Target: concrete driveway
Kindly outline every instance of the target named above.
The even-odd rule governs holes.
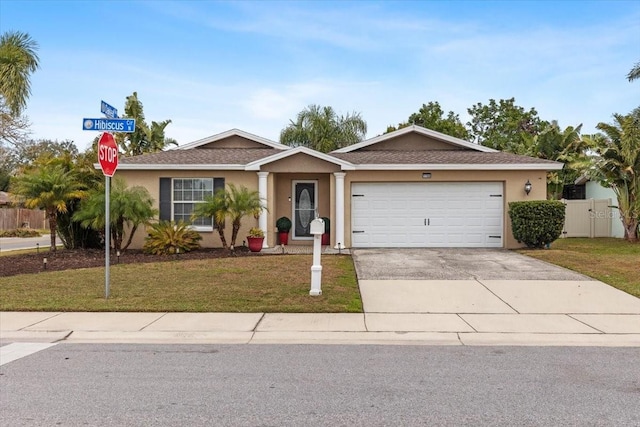
[[[505,249],[471,249],[445,248],[425,249],[352,249],[352,254],[359,280],[552,280],[594,280],[586,276]]]
[[[583,275],[505,250],[477,249],[353,249],[352,253],[358,277],[367,324],[373,327],[381,315],[394,330],[461,331],[465,328],[475,332],[546,334],[574,334],[603,333],[624,334],[640,332],[640,299]]]

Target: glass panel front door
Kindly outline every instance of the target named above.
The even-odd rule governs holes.
[[[310,223],[316,217],[317,207],[317,181],[293,181],[293,188],[294,196],[293,213],[294,222],[293,229],[293,239],[312,239],[313,237],[310,233]]]

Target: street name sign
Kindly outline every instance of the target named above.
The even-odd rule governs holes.
[[[131,133],[135,132],[135,119],[115,119],[93,118],[83,118],[83,130],[110,132],[118,132]]]
[[[108,177],[112,177],[118,166],[118,149],[113,134],[106,132],[104,132],[101,136],[98,142],[98,160],[104,175]]]
[[[117,119],[118,117],[117,109],[104,101],[101,101],[101,108],[100,110],[107,118],[112,119]]]

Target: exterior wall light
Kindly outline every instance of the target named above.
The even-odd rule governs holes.
[[[532,189],[532,185],[528,179],[524,186],[524,191],[528,196]]]
[[[422,173],[422,178],[425,179],[430,179],[432,175],[430,174],[432,173],[428,173],[424,172],[426,173]]]

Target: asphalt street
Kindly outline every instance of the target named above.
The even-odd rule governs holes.
[[[95,425],[123,426],[140,425],[316,426],[450,425],[539,426],[589,425],[594,426],[640,426],[640,353],[637,348],[494,347],[252,345],[107,345],[61,343],[0,367],[0,416],[4,426]]]

